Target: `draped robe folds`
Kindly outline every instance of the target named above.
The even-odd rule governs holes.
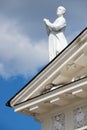
[[[48,26],[46,25],[47,32],[49,36],[49,58],[50,62],[56,55],[57,57],[57,53],[58,55],[67,45],[67,41],[65,37],[63,32],[66,26],[66,22],[63,16],[58,18],[53,22],[55,23],[50,24],[53,26]]]

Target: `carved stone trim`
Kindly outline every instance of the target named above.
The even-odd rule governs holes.
[[[87,107],[78,107],[80,108],[76,108],[74,111],[74,129],[77,129],[87,125]]]
[[[63,113],[60,114],[53,117],[53,130],[65,130],[65,114]]]

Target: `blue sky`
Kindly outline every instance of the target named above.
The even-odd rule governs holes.
[[[16,93],[31,79],[39,72],[39,70],[49,62],[48,53],[48,37],[46,33],[45,27],[43,22],[43,18],[48,18],[52,23],[56,18],[56,10],[58,6],[62,5],[66,8],[66,12],[65,17],[67,22],[67,26],[65,32],[66,37],[69,44],[87,25],[87,14],[86,16],[87,8],[87,0],[35,0],[0,0],[0,109],[0,130],[40,130],[42,126],[31,117],[17,113],[16,113],[10,108],[5,106],[5,103]]]

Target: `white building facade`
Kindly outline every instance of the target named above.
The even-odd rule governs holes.
[[[71,44],[70,44],[57,56],[38,74],[18,93],[12,98],[6,104],[11,107],[15,110],[14,111],[29,115],[29,116],[33,116],[36,120],[41,122],[42,124],[42,130],[87,130],[87,28],[85,28],[72,42]]]

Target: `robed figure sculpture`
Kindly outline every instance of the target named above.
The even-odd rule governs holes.
[[[66,25],[66,21],[63,15],[65,14],[66,10],[63,6],[59,6],[57,9],[57,13],[58,17],[52,24],[48,19],[44,18],[44,22],[46,26],[47,33],[49,37],[49,60],[52,61],[50,60],[54,59],[54,57],[58,55],[67,45],[67,41],[65,37],[63,32],[64,32]]]

